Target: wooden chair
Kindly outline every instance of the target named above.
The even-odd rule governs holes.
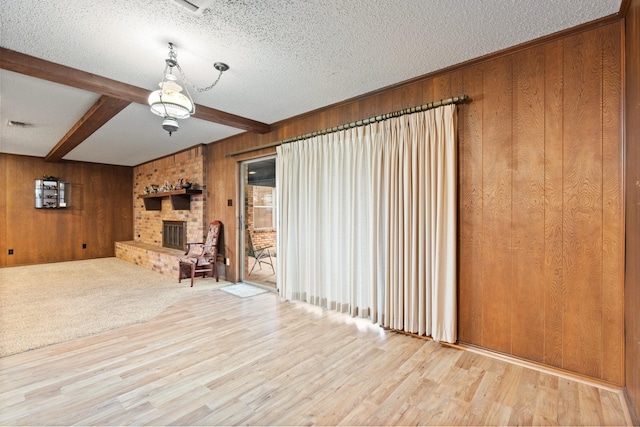
[[[197,274],[201,273],[204,278],[209,273],[218,280],[217,262],[218,252],[218,242],[222,226],[221,221],[214,221],[210,223],[206,241],[203,243],[187,243],[186,253],[179,261],[179,283],[181,282],[184,273],[189,273],[191,280],[191,286],[193,288],[194,278]]]
[[[249,273],[250,276],[256,265],[258,265],[260,271],[262,269],[261,265],[264,264],[270,265],[274,274],[275,274],[275,268],[274,270],[272,255],[270,250],[271,246],[267,247],[259,248],[255,248],[252,241],[251,235],[247,229],[248,243],[248,255],[256,260],[253,265]],[[267,257],[269,261],[266,261]]]

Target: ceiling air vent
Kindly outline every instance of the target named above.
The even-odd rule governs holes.
[[[18,127],[22,128],[29,127],[30,125],[29,123],[21,122],[20,121],[8,120],[7,123],[8,126]]]
[[[195,13],[200,13],[207,9],[211,0],[172,0],[177,4]]]

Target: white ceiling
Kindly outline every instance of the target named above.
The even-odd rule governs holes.
[[[207,87],[218,75],[211,64],[220,61],[231,66],[214,89],[201,94],[191,90],[195,103],[269,124],[419,76],[618,12],[622,0],[253,0],[204,0],[205,9],[195,14],[171,0],[19,0],[0,1],[0,47],[154,91],[162,76],[168,41],[175,44],[180,65],[194,84]],[[0,71],[0,152],[39,156],[45,156],[97,100],[100,95],[3,70]],[[193,118],[180,122],[180,130],[170,136],[160,128],[162,119],[150,113],[147,106],[131,104],[67,155],[64,159],[132,166],[199,144],[219,140],[245,131]],[[29,123],[28,127],[8,126],[8,120]]]

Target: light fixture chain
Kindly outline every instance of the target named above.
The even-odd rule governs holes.
[[[206,87],[202,88],[194,85],[188,78],[184,72],[179,64],[177,62],[176,67],[179,71],[184,81],[194,89],[198,92],[205,92],[211,90],[220,80],[223,73],[223,70],[220,71],[218,76],[216,80],[210,85]]]

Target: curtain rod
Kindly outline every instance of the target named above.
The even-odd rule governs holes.
[[[424,111],[440,107],[445,105],[462,103],[470,99],[464,94],[460,96],[438,101],[377,116],[322,130],[303,135],[298,136],[267,144],[241,150],[225,154],[225,157],[231,157],[247,153],[298,141],[314,137],[319,135],[323,135],[357,127],[362,126],[400,116],[417,112]]]

